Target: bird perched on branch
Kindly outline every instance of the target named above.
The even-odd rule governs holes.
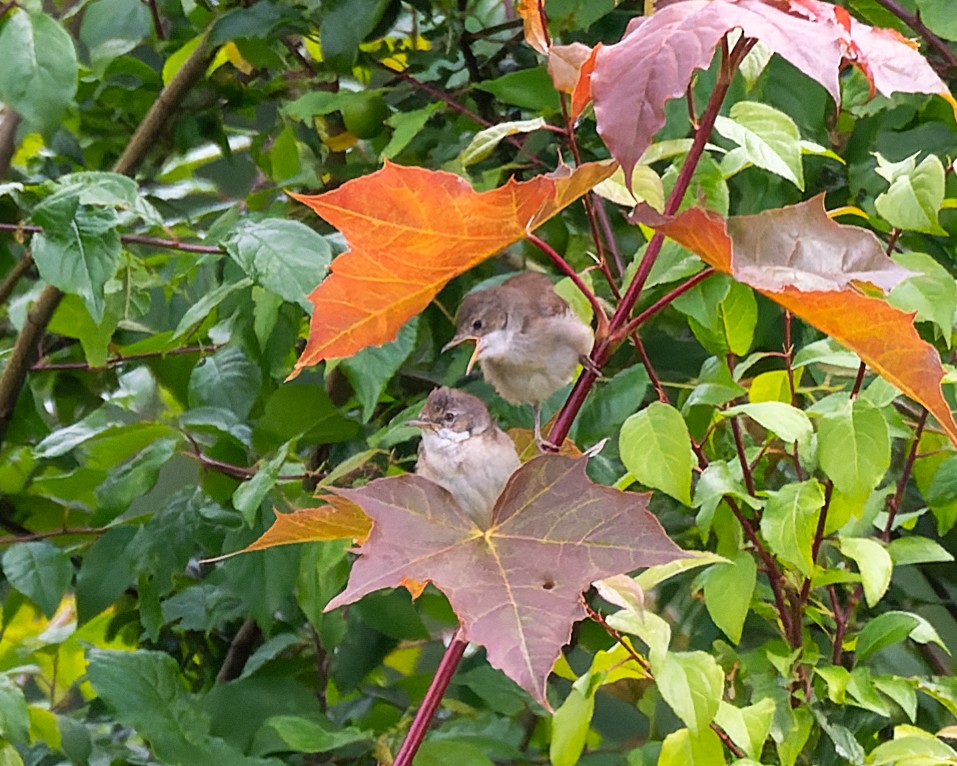
[[[565,301],[555,291],[550,279],[543,274],[527,272],[510,278],[500,286],[475,292],[465,297],[458,311],[456,335],[442,350],[473,340],[476,345],[467,367],[467,373],[478,362],[486,379],[504,399],[512,403],[529,403],[534,407],[536,442],[543,444],[541,432],[541,403],[557,390],[572,380],[579,365],[592,366],[588,356],[594,343],[593,330],[578,318]]]
[[[487,525],[494,505],[511,474],[521,465],[514,443],[492,420],[484,403],[474,395],[442,386],[431,392],[418,418],[408,422],[422,429],[423,437],[419,449],[415,473],[445,488],[465,511],[483,528]]]

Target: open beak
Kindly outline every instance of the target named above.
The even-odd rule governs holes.
[[[435,425],[429,421],[424,420],[420,418],[415,418],[406,421],[404,425],[415,427],[422,429],[432,429]]]
[[[456,335],[453,339],[442,348],[442,352],[468,341],[475,341],[475,347],[467,365],[466,371],[466,375],[471,374],[472,370],[479,358],[481,351],[481,338],[470,335]]]

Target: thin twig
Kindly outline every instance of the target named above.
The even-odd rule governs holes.
[[[180,251],[204,254],[220,254],[226,252],[222,247],[216,246],[185,243],[177,240],[138,235],[120,235],[121,242],[128,244],[139,244],[162,248],[181,250]],[[0,231],[29,233],[27,234],[39,233],[43,231],[42,227],[34,225],[0,223]]]
[[[88,535],[97,536],[104,534],[109,531],[110,527],[80,527],[76,528],[65,528],[51,531],[21,534],[0,537],[0,546],[9,545],[18,543],[35,541],[67,536],[84,536]]]
[[[888,502],[888,517],[881,537],[884,542],[889,542],[895,519],[903,500],[903,495],[917,456],[919,443],[927,420],[928,412],[924,407],[915,429],[914,438],[902,471],[901,477],[898,482],[895,494]]]
[[[87,362],[46,363],[39,361],[31,366],[30,370],[36,372],[67,370],[94,370],[99,371],[119,366],[134,361],[151,358],[192,354],[197,353],[201,354],[213,352],[219,347],[214,344],[200,345],[176,348],[165,351],[145,352],[114,357],[106,360],[102,366],[92,366]]]
[[[16,134],[21,121],[21,116],[7,106],[0,117],[0,181],[6,177],[16,148]],[[4,12],[0,12],[1,19]],[[8,8],[12,3],[7,5]]]
[[[730,424],[741,469],[746,487],[750,496],[756,497],[756,490],[752,473],[749,466],[746,455],[739,421],[737,416],[730,417]]]
[[[11,269],[0,284],[0,305],[5,304],[13,292],[20,278],[27,273],[33,264],[32,256],[27,252],[20,259]]]
[[[146,0],[150,10],[154,29],[156,35],[159,40],[166,40],[166,35],[163,29],[162,22],[156,0]]]
[[[679,297],[715,273],[715,269],[708,267],[690,278],[661,298],[625,325],[620,332],[621,335],[627,335],[639,328],[645,322]]]

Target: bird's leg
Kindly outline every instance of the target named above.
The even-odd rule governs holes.
[[[535,402],[532,404],[534,412],[534,436],[535,442],[541,452],[550,452],[555,453],[559,451],[559,446],[544,438],[541,432],[541,402]]]
[[[581,354],[579,357],[579,362],[583,368],[593,374],[600,380],[608,380],[602,373],[600,368],[593,362],[589,356],[585,354]]]

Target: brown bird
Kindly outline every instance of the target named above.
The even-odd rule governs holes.
[[[428,397],[419,417],[408,422],[422,429],[423,437],[419,447],[415,473],[445,488],[480,527],[487,527],[495,503],[512,473],[521,465],[514,443],[492,420],[484,403],[473,395],[445,387],[433,389]]]
[[[590,366],[589,354],[594,343],[593,330],[578,318],[565,301],[554,290],[551,280],[543,274],[528,272],[510,278],[500,286],[475,292],[465,297],[458,312],[456,335],[442,350],[473,340],[476,344],[467,368],[470,373],[477,360],[484,376],[504,399],[512,403],[530,403],[534,407],[536,440],[542,445],[540,404],[557,390],[572,380],[579,364]]]

